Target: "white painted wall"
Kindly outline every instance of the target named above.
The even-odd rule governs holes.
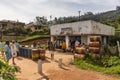
[[[114,35],[115,33],[115,28],[102,24],[101,23],[89,20],[87,21],[83,21],[71,23],[62,24],[54,25],[50,27],[51,35],[60,35],[61,31],[61,28],[67,28],[71,27],[72,28],[72,32],[74,32],[71,34],[95,34],[110,35]]]
[[[115,28],[114,28],[110,26],[99,23],[100,22],[91,21],[92,25],[91,27],[92,31],[93,34],[97,34],[108,35],[114,35],[115,33]]]
[[[89,34],[91,31],[91,22],[89,21],[82,21],[80,22],[68,23],[64,24],[60,24],[51,26],[50,31],[51,29],[51,35],[60,35],[61,31],[61,28],[66,28],[71,27],[73,32],[73,34]]]

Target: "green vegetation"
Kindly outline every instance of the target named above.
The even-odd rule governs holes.
[[[26,29],[22,26],[16,25],[18,26],[7,26],[7,29],[3,30],[3,34],[6,35],[17,35],[15,36],[25,35],[29,33],[31,31],[27,29]]]
[[[29,35],[49,35],[50,34],[50,30],[48,28],[44,28],[42,29],[36,30],[30,33]]]
[[[18,72],[19,72],[19,68],[17,66],[13,66],[9,65],[7,61],[3,58],[0,57],[0,80],[1,80],[1,78],[5,80],[17,80],[16,76],[15,78],[15,73]]]
[[[36,35],[32,36],[29,36],[18,41],[21,42],[32,40],[40,38],[49,38],[51,36],[49,35]]]
[[[93,70],[108,74],[115,74],[120,75],[120,58],[116,56],[105,55],[99,60],[100,59],[96,59],[90,56],[85,58],[86,59],[75,59],[75,63],[79,68],[87,70]]]
[[[56,18],[54,19],[55,23],[53,24],[59,24],[68,23],[75,22],[81,20],[81,21],[86,20],[92,20],[100,22],[104,22],[102,23],[107,22],[115,22],[115,20],[119,15],[120,17],[120,11],[118,10],[111,10],[113,11],[109,11],[100,13],[93,14],[92,12],[87,12],[83,15],[80,16],[80,18],[79,20],[79,16],[75,16],[63,17]]]

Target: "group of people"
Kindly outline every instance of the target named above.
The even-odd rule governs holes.
[[[65,40],[63,40],[60,45],[63,51],[64,52],[68,51],[72,51],[74,54],[76,52],[76,48],[79,47],[85,47],[85,44],[83,42],[81,45],[80,41],[77,40],[73,42],[71,41],[69,42],[69,46],[67,50],[66,48],[66,44]],[[55,59],[54,58],[54,53],[55,47],[55,43],[53,43],[53,42],[49,40],[48,43],[48,48],[51,55],[51,60]]]
[[[1,53],[2,57],[6,58],[6,59],[9,63],[9,61],[12,57],[12,63],[15,64],[14,58],[16,57],[19,52],[19,43],[17,41],[11,40],[13,41],[6,41],[5,44],[1,41],[0,44]]]
[[[62,41],[62,46],[61,44],[63,52],[69,51],[73,53],[76,53],[76,49],[79,47],[85,47],[86,49],[86,45],[83,43],[82,43],[78,40],[74,41],[69,41],[68,48],[66,48],[66,42],[64,41]]]

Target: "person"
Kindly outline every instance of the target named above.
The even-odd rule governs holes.
[[[64,40],[62,43],[62,48],[65,53],[66,51],[66,42]]]
[[[8,63],[9,61],[12,57],[11,53],[11,49],[9,45],[9,41],[6,41],[5,48],[5,53],[7,61]]]
[[[75,53],[75,41],[73,39],[71,42],[72,53]]]
[[[67,51],[69,51],[70,53],[71,49],[71,41],[69,41]]]
[[[40,42],[37,42],[37,43],[36,47],[39,48],[40,48]]]
[[[35,40],[33,43],[33,47],[36,48],[37,44]]]
[[[86,47],[85,43],[83,43],[82,42],[81,47]]]
[[[75,48],[78,47],[79,47],[80,42],[77,40],[75,42]]]
[[[3,45],[2,41],[0,41],[0,48],[2,57],[4,57],[4,43]]]
[[[19,56],[19,52],[20,46],[17,40],[15,43],[17,51],[17,55]]]
[[[53,42],[49,41],[48,44],[49,49],[51,56],[51,60],[54,60],[54,47]]]
[[[10,47],[11,47],[12,60],[12,63],[15,64],[14,58],[17,56],[17,49],[14,41],[12,41],[12,43]]]

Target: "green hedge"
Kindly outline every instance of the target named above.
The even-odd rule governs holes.
[[[101,60],[93,59],[92,57],[88,57],[83,60],[84,59],[75,59],[75,63],[77,66],[79,68],[87,70],[93,70],[108,74],[116,74],[120,76],[120,61],[119,57],[115,56],[104,56],[104,58],[103,56]]]

